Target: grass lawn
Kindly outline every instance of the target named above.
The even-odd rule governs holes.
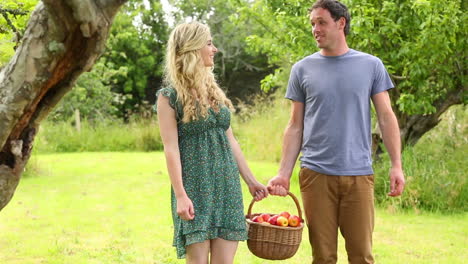
[[[0,213],[0,263],[5,264],[69,263],[73,264],[112,263],[140,263],[151,264],[186,263],[182,260],[177,260],[172,245],[172,220],[170,214],[170,184],[162,153],[74,153],[64,154],[36,155],[30,161],[34,172],[29,177],[22,179],[12,200]],[[427,213],[396,212],[392,210],[379,208],[376,213],[376,223],[374,237],[374,253],[377,263],[390,263],[465,263],[468,258],[468,214],[446,215]],[[268,261],[257,258],[250,253],[245,242],[240,243],[235,263],[249,264],[272,263],[298,264],[311,263],[311,252],[305,228],[303,235],[303,243],[294,257],[284,261]],[[271,197],[254,205],[253,212],[266,212],[295,211],[295,206],[290,198]],[[252,162],[250,166],[261,182],[266,182],[277,171],[277,164]],[[347,263],[343,242],[340,238],[339,263]],[[245,209],[251,201],[244,185]],[[297,184],[293,183],[292,193],[300,195]]]

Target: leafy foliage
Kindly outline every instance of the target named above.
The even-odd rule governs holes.
[[[112,28],[108,43],[108,47],[102,58],[104,65],[109,69],[124,73],[112,76],[110,84],[113,91],[122,95],[123,104],[119,106],[119,116],[124,117],[126,119],[134,112],[138,112],[141,105],[146,101],[154,101],[154,96],[156,89],[161,85],[163,66],[163,58],[167,36],[168,26],[164,19],[164,15],[160,1],[154,0],[142,2],[140,1],[129,1],[116,18]]]
[[[48,118],[53,121],[67,121],[72,119],[76,110],[79,110],[80,115],[91,121],[100,121],[110,119],[115,116],[118,110],[118,106],[123,104],[122,97],[118,94],[111,91],[110,80],[116,76],[125,74],[125,72],[108,69],[106,67],[101,61],[96,64],[91,72],[85,73],[78,79],[74,88],[67,94],[63,98],[50,114]]]
[[[381,58],[387,66],[390,73],[394,76],[402,76],[394,79],[398,86],[396,98],[399,111],[409,115],[420,114],[430,114],[436,111],[435,102],[446,97],[451,90],[466,88],[466,64],[467,28],[463,26],[468,23],[468,15],[463,10],[461,0],[440,1],[432,0],[419,0],[417,1],[349,1],[354,19],[354,33],[350,39],[350,43],[358,49],[374,54]],[[463,98],[465,104],[468,98]]]
[[[28,20],[31,13],[38,1],[36,0],[1,0],[0,3],[0,66],[6,63],[14,53],[14,50],[22,36]]]

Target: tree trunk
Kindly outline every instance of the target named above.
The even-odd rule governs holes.
[[[43,0],[37,6],[31,16],[22,41],[11,61],[0,71],[0,211],[10,201],[19,182],[22,173],[29,158],[36,132],[41,121],[59,101],[73,86],[79,75],[85,71],[89,71],[103,51],[113,19],[124,0]]]
[[[422,136],[427,132],[433,128],[441,121],[440,116],[451,106],[457,104],[461,104],[463,99],[463,94],[467,92],[465,88],[460,85],[457,89],[450,91],[446,98],[441,99],[433,104],[436,108],[436,112],[432,114],[424,115],[400,116],[399,121],[401,129],[401,135],[402,141],[404,145],[415,145]]]

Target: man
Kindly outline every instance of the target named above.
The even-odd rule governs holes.
[[[374,224],[374,184],[371,155],[371,111],[370,100],[374,103],[384,143],[389,153],[392,166],[390,172],[390,196],[399,196],[403,191],[405,183],[400,156],[401,148],[400,135],[396,117],[392,110],[387,90],[394,87],[381,60],[371,55],[348,48],[346,40],[350,25],[350,16],[346,6],[338,1],[330,0],[318,0],[309,10],[309,14],[313,35],[320,50],[296,63],[292,69],[286,95],[292,102],[291,117],[285,130],[282,155],[278,175],[271,179],[269,183],[270,194],[286,195],[294,165],[300,151],[302,152],[299,179],[301,191],[313,254],[313,263],[337,263],[337,238],[339,229],[345,240],[349,263],[374,263],[372,252],[372,236]]]

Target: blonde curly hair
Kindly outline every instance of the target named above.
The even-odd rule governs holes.
[[[206,67],[203,62],[200,51],[208,42],[211,36],[209,27],[198,22],[190,22],[177,25],[171,33],[168,40],[166,53],[165,76],[164,80],[166,84],[173,87],[177,92],[177,99],[182,103],[184,115],[182,121],[184,123],[207,117],[208,110],[211,106],[217,112],[223,104],[232,110],[233,107],[231,102],[216,82],[212,67]]]

